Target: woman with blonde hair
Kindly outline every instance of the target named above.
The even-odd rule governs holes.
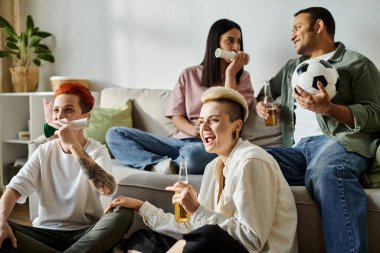
[[[127,240],[126,249],[144,252],[209,252],[297,252],[296,234],[297,218],[295,202],[291,191],[282,174],[276,161],[266,152],[261,148],[239,138],[243,124],[248,116],[248,106],[243,96],[234,90],[224,87],[214,87],[207,90],[202,97],[203,104],[200,114],[200,135],[207,151],[219,155],[206,167],[198,197],[193,185],[183,182],[178,182],[166,189],[174,192],[173,203],[180,203],[191,216],[188,222],[180,223],[175,221],[173,214],[167,213],[147,202],[126,197],[116,197],[105,211],[121,206],[134,209],[142,216],[144,221],[152,230],[141,230],[136,232]]]

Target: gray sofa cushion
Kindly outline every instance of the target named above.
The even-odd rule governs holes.
[[[172,125],[171,120],[165,117],[166,109],[171,92],[170,90],[158,89],[143,89],[121,88],[107,88],[102,90],[101,94],[100,105],[102,107],[112,107],[116,106],[122,102],[131,99],[133,100],[132,105],[132,109],[133,127],[148,132],[168,136],[172,134],[175,130],[174,126]]]
[[[241,136],[243,140],[248,140],[253,143],[260,146],[280,146],[282,141],[280,123],[275,126],[265,126],[264,119],[258,116],[256,110],[256,100],[251,105],[249,109],[249,116],[244,125]]]

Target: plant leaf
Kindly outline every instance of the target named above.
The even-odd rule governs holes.
[[[6,57],[11,55],[13,52],[11,51],[0,51],[0,58]]]
[[[40,66],[41,66],[41,61],[38,59],[34,59],[33,62],[35,65]]]
[[[34,22],[32,17],[30,16],[32,15],[28,15],[27,18],[27,28],[33,30],[34,28]]]
[[[46,45],[42,44],[38,44],[36,47],[40,49],[42,49],[50,51],[48,47]]]
[[[39,43],[41,40],[41,38],[36,36],[32,36],[30,39],[30,43],[29,45],[30,47],[34,47],[39,44]]]
[[[35,46],[35,53],[42,54],[40,53],[45,54],[52,54],[52,53],[48,47],[42,44],[39,44]]]
[[[12,26],[6,19],[1,16],[0,17],[0,28],[6,28],[4,29],[13,30],[11,31],[15,32],[13,27]]]
[[[42,38],[45,38],[51,36],[52,34],[47,32],[40,31],[36,32],[33,34]]]
[[[28,46],[28,35],[24,32],[23,31],[20,35],[20,39],[22,44],[25,48]]]
[[[7,20],[0,16],[0,28],[4,28],[8,34],[9,35],[13,37],[17,37],[17,34],[12,26]]]
[[[18,40],[15,38],[10,36],[6,38],[7,41],[17,43]]]
[[[35,52],[34,50],[35,54],[51,54],[51,51],[49,50],[43,49],[36,47],[35,48]]]
[[[34,23],[32,18],[31,15],[28,15],[27,18],[26,27],[27,25],[27,32],[29,36],[31,36],[34,30]]]
[[[18,45],[12,42],[8,42],[4,45],[7,45],[5,46],[11,49],[19,50],[19,47],[17,46]]]
[[[37,57],[40,59],[51,62],[54,62],[55,60],[53,56],[54,55],[48,54],[37,54]]]

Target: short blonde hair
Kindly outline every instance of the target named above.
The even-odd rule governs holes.
[[[236,103],[242,107],[244,115],[244,120],[245,122],[248,117],[248,105],[245,98],[238,92],[237,91],[230,88],[219,86],[215,86],[217,87],[212,87],[206,90],[203,94],[201,98],[202,103],[204,104],[208,102],[213,101],[223,100],[230,101]]]

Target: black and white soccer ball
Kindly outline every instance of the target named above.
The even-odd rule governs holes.
[[[338,90],[339,76],[337,71],[333,65],[324,60],[320,59],[309,59],[299,64],[296,68],[292,76],[291,82],[293,90],[298,85],[302,89],[307,92],[315,95],[318,91],[317,81],[320,81],[326,90],[330,99],[331,100],[336,94]]]

